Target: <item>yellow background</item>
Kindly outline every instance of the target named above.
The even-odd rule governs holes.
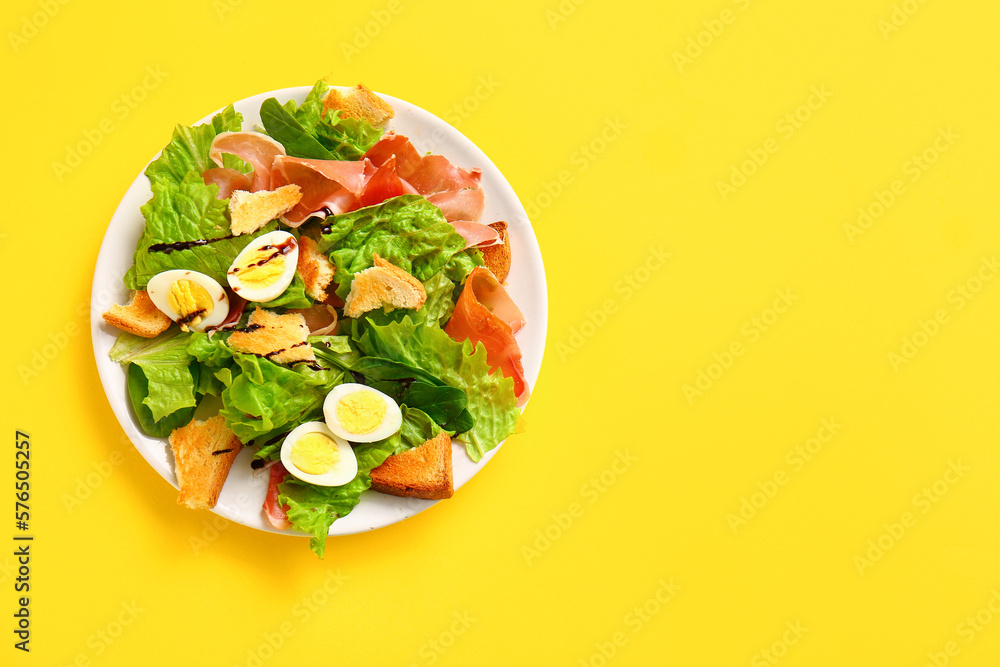
[[[1000,9],[987,2],[712,0],[680,3],[542,2],[102,2],[16,0],[2,9],[4,191],[0,261],[4,278],[4,431],[28,430],[33,449],[32,653],[13,650],[13,547],[0,549],[1,663],[51,665],[269,664],[862,665],[995,664],[1000,654],[1000,570],[997,382],[1000,287],[987,265],[1000,250],[997,203]],[[551,320],[545,361],[521,433],[456,497],[400,525],[328,542],[326,561],[317,561],[303,540],[259,532],[177,506],[174,492],[123,439],[96,374],[88,330],[90,279],[106,224],[134,175],[168,139],[171,128],[253,93],[312,82],[325,74],[346,85],[359,81],[448,118],[492,158],[529,209],[547,268]],[[103,124],[101,142],[67,174],[53,165]],[[0,484],[8,510],[0,535],[13,533],[11,445]],[[850,232],[859,210],[894,199],[860,234]],[[120,100],[142,86],[149,67],[162,76],[131,109]],[[808,461],[794,453],[819,433],[827,440]],[[36,376],[22,373],[44,349],[51,353]],[[925,153],[936,160],[914,173],[912,159]],[[959,307],[958,286],[979,290]],[[920,346],[901,363],[904,338]]]

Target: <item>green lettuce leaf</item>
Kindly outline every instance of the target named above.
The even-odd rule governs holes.
[[[337,268],[334,280],[338,283],[337,294],[343,298],[348,295],[354,274],[374,265],[374,254],[378,253],[384,259],[408,272],[419,280],[426,281],[444,268],[455,254],[463,250],[466,241],[445,218],[441,210],[419,195],[403,195],[369,207],[327,218],[322,231],[320,250],[328,254]]]
[[[305,284],[297,271],[292,281],[283,293],[271,301],[259,304],[260,307],[268,309],[280,308],[308,308],[312,306],[314,302],[305,292]]]
[[[238,253],[252,240],[260,235],[277,229],[277,222],[272,222],[254,233],[233,237],[225,214],[228,200],[217,200],[218,186],[205,184],[197,173],[191,171],[179,185],[167,179],[152,182],[153,198],[140,209],[146,220],[144,231],[136,248],[133,265],[125,279],[126,285],[132,289],[144,289],[151,277],[168,269],[187,269],[204,273],[223,285],[227,284],[226,273]],[[190,242],[192,247],[176,249],[157,245]]]
[[[173,327],[153,340],[126,333],[121,333],[109,354],[111,360],[124,365],[135,364],[141,367],[147,384],[147,394],[141,403],[149,408],[151,419],[157,423],[164,417],[184,408],[196,406],[195,380],[189,367],[192,358],[187,351],[188,337],[178,329]]]
[[[336,487],[324,487],[312,485],[301,481],[289,475],[278,487],[279,491],[278,504],[288,506],[287,517],[294,527],[310,535],[310,547],[320,559],[324,557],[326,539],[331,525],[338,518],[345,516],[358,504],[362,492],[371,486],[371,476],[361,471],[355,478],[348,484]]]
[[[381,357],[421,369],[451,386],[464,390],[468,400],[467,408],[474,422],[472,427],[460,435],[473,461],[479,461],[486,452],[494,448],[514,431],[520,412],[516,404],[512,380],[498,372],[492,372],[486,358],[486,348],[481,344],[474,347],[470,341],[456,342],[440,328],[417,325],[407,317],[401,321],[382,325],[372,324],[366,328],[356,343],[365,355]]]
[[[363,120],[342,118],[334,111],[323,113],[323,99],[330,87],[321,80],[315,84],[302,105],[298,106],[293,100],[280,105],[275,98],[269,98],[262,103],[260,111],[261,121],[267,134],[283,145],[289,156],[314,159],[358,160],[379,140],[383,131]]]
[[[364,376],[370,385],[393,398],[398,404],[418,409],[452,433],[468,431],[473,425],[473,419],[466,409],[467,397],[462,389],[449,385],[422,370],[406,364],[372,356],[361,357],[350,369]]]
[[[227,425],[244,443],[257,438],[266,438],[284,430],[289,430],[304,422],[321,418],[323,401],[330,388],[316,381],[314,376],[294,370],[253,355],[237,353],[233,357],[240,371],[222,391],[223,408],[219,412],[225,417]]]
[[[203,171],[218,166],[208,158],[208,154],[212,142],[219,133],[229,131],[241,131],[242,115],[234,110],[234,106],[230,105],[214,116],[211,122],[191,127],[180,125],[176,126],[171,140],[162,151],[160,156],[147,166],[145,173],[151,182],[168,181],[179,186],[188,173],[193,171],[200,175]],[[223,155],[224,166],[237,169],[247,174],[250,170],[249,165],[234,156]]]
[[[402,405],[403,421],[399,432],[400,440],[400,445],[395,453],[418,446],[430,439],[437,437],[443,431],[430,416],[418,409]]]
[[[308,484],[290,476],[278,486],[279,492],[278,503],[289,507],[287,515],[294,527],[311,535],[310,548],[322,559],[324,555],[326,539],[333,521],[347,515],[358,504],[362,492],[371,486],[370,470],[382,464],[391,455],[420,444],[440,432],[429,418],[419,411],[404,409],[404,420],[402,429],[391,437],[374,443],[356,443],[352,447],[358,462],[358,475],[348,484],[336,487],[325,487]]]
[[[227,335],[223,334],[217,334],[211,338],[207,333],[191,332],[187,345],[187,352],[199,362],[209,368],[220,368],[232,363],[234,354],[226,342]]]
[[[141,366],[137,364],[129,364],[127,368],[127,388],[130,400],[137,418],[144,432],[151,437],[168,437],[173,430],[190,422],[196,408],[193,406],[179,409],[163,417],[158,421],[154,420],[151,410],[144,402],[149,394],[147,380]]]
[[[454,295],[456,284],[442,271],[423,282],[427,297],[425,303],[414,315],[414,322],[422,322],[443,328],[447,323],[454,309],[455,303]],[[459,253],[449,261],[449,265],[463,255]]]

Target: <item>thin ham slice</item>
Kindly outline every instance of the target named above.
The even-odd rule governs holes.
[[[407,180],[421,162],[421,157],[407,137],[391,132],[387,132],[380,139],[365,155],[376,167],[381,167],[391,156],[396,155],[397,173],[402,178]]]
[[[483,192],[480,187],[481,169],[466,170],[455,166],[446,157],[439,155],[420,156],[407,137],[390,132],[385,134],[364,156],[380,169],[394,160],[396,177],[440,208],[449,222],[464,221],[478,222],[483,213],[485,202]],[[365,198],[367,206],[378,203],[377,192]]]
[[[481,218],[485,207],[485,200],[483,190],[477,187],[435,193],[427,196],[428,201],[441,209],[447,220],[452,222],[460,220],[477,221]]]
[[[215,184],[219,186],[219,192],[216,199],[228,199],[234,190],[250,190],[252,186],[252,177],[235,169],[227,168],[217,167],[208,169],[202,173],[202,177],[206,185]]]
[[[483,247],[487,247],[501,242],[500,235],[498,231],[482,223],[465,220],[459,220],[451,222],[455,229],[466,241],[466,248],[474,246]]]
[[[364,190],[366,169],[372,168],[367,161],[310,160],[279,155],[274,161],[272,173],[272,186],[276,188],[291,183],[299,185],[304,195],[297,205],[281,218],[290,227],[297,227],[314,215],[338,214],[352,209],[356,204],[358,197]]]
[[[486,349],[488,364],[514,381],[514,389],[518,406],[523,406],[528,399],[529,391],[521,361],[521,353],[513,334],[525,324],[524,316],[502,286],[486,267],[476,267],[469,276],[445,330],[456,341],[470,340],[475,344],[482,342]]]
[[[372,175],[365,186],[364,191],[359,201],[359,206],[363,207],[381,203],[390,198],[407,194],[419,194],[413,187],[399,176],[396,170],[396,155],[391,155],[388,160],[382,163]]]
[[[481,170],[477,169],[467,170],[456,167],[446,158],[441,155],[428,155],[423,157],[414,172],[407,179],[421,194],[428,195],[454,190],[460,190],[470,188],[478,188],[481,180]]]
[[[271,525],[277,529],[282,530],[289,529],[292,525],[287,516],[288,506],[279,506],[278,501],[279,492],[278,485],[288,473],[280,461],[273,464],[270,468],[269,484],[263,507],[265,515]]]
[[[223,154],[232,154],[251,164],[254,169],[251,191],[268,190],[272,189],[271,180],[272,163],[276,157],[285,154],[284,147],[278,142],[266,135],[255,132],[224,132],[217,135],[212,142],[209,152],[209,157],[220,167],[224,167],[222,158]]]

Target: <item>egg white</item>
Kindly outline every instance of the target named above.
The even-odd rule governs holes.
[[[170,305],[168,297],[169,291],[173,283],[179,280],[186,280],[196,283],[205,289],[213,300],[213,306],[211,312],[207,313],[199,323],[194,325],[188,323],[188,328],[197,332],[204,332],[207,328],[220,325],[227,317],[229,310],[229,302],[225,291],[221,285],[211,277],[199,272],[181,269],[175,269],[162,272],[152,277],[148,282],[146,290],[151,300],[156,307],[174,321],[180,320],[182,316]]]
[[[302,481],[319,486],[340,486],[348,483],[354,479],[358,472],[357,458],[352,448],[348,442],[337,436],[322,422],[305,422],[291,431],[285,439],[280,450],[280,460],[288,472]],[[340,456],[339,460],[331,470],[319,475],[307,473],[299,469],[291,460],[291,450],[298,439],[307,434],[316,432],[322,433],[335,442]]]
[[[234,260],[227,273],[227,278],[230,286],[240,297],[253,302],[264,302],[272,300],[279,296],[287,289],[294,277],[297,265],[299,250],[298,244],[293,235],[284,231],[278,230],[261,235],[254,239],[244,247]],[[279,245],[290,241],[291,249],[284,254],[285,262],[285,268],[271,283],[262,287],[253,288],[246,285],[240,280],[239,273],[235,271],[249,256],[264,245]]]
[[[402,414],[400,408],[393,399],[382,392],[362,384],[354,383],[346,383],[337,386],[328,394],[324,402],[324,415],[327,425],[331,431],[343,439],[353,442],[365,443],[374,442],[387,438],[395,433],[400,429],[402,422]],[[384,401],[386,408],[386,412],[381,424],[372,432],[365,434],[352,433],[343,426],[337,416],[337,405],[343,397],[357,391],[365,391],[372,392]]]

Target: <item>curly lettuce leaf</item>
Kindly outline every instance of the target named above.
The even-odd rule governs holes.
[[[292,281],[283,293],[271,301],[259,304],[260,307],[268,309],[280,308],[308,308],[312,306],[314,302],[305,292],[305,283],[297,271]]]
[[[167,181],[179,186],[190,171],[200,174],[210,168],[218,166],[208,156],[211,143],[218,134],[228,131],[241,131],[242,115],[234,110],[233,105],[229,105],[213,117],[211,122],[195,126],[176,125],[171,140],[164,148],[159,157],[149,164],[144,172],[152,182]],[[223,155],[224,166],[237,169],[247,174],[250,170],[249,165],[234,156]]]
[[[385,325],[372,324],[365,329],[356,342],[363,353],[370,356],[377,356],[419,368],[449,385],[463,390],[468,398],[467,408],[474,422],[472,427],[459,436],[466,444],[467,451],[472,461],[479,461],[486,452],[494,448],[514,431],[520,412],[516,404],[512,380],[498,372],[492,372],[486,358],[486,348],[481,344],[474,347],[470,341],[457,342],[441,329],[416,324],[407,317],[399,322],[392,322]]]
[[[150,407],[143,402],[149,397],[149,383],[140,364],[129,364],[127,368],[127,389],[132,406],[141,427],[146,434],[152,437],[168,437],[173,430],[190,422],[196,408],[192,406],[179,409],[162,417],[158,421],[154,419]]]
[[[140,403],[148,408],[153,421],[158,422],[168,415],[182,409],[195,406],[195,380],[189,367],[192,358],[187,351],[188,337],[175,328],[170,329],[152,340],[125,332],[119,336],[109,354],[111,360],[123,365],[134,364],[141,367],[146,383],[146,395]]]
[[[330,87],[321,79],[313,87],[301,106],[290,100],[282,105],[274,98],[269,98],[262,103],[260,111],[261,121],[267,134],[283,145],[287,154],[294,157],[314,159],[359,160],[379,139],[384,131],[361,119],[341,118],[337,111],[323,112],[323,100]]]
[[[278,503],[287,506],[287,517],[294,527],[310,535],[310,547],[320,559],[324,557],[326,539],[328,535],[330,527],[336,519],[347,515],[358,504],[362,492],[371,486],[371,477],[365,473],[359,473],[350,483],[336,487],[324,487],[308,484],[290,476],[278,485],[279,492]]]
[[[225,418],[228,427],[244,442],[273,435],[301,424],[321,417],[323,401],[328,391],[340,381],[324,375],[323,381],[331,381],[329,386],[318,380],[305,369],[301,372],[253,355],[237,353],[233,358],[240,371],[222,391],[223,408],[219,411]]]
[[[232,237],[229,220],[225,216],[228,200],[217,200],[218,186],[205,184],[197,173],[191,171],[178,185],[166,179],[152,183],[153,198],[140,209],[146,221],[144,231],[136,248],[133,265],[124,279],[130,289],[144,289],[150,278],[163,271],[174,269],[188,269],[206,274],[223,285],[227,284],[226,273],[238,253],[256,237],[277,229],[277,223],[272,221],[253,234]],[[171,247],[176,243],[189,243],[190,247]]]
[[[408,272],[419,280],[426,281],[443,269],[456,254],[461,252],[465,246],[465,240],[445,218],[441,210],[419,195],[404,195],[388,199],[383,203],[328,218],[323,227],[319,246],[321,251],[327,253],[336,267],[337,294],[345,299],[349,292],[354,274],[374,265],[374,254],[379,254],[384,259]]]

